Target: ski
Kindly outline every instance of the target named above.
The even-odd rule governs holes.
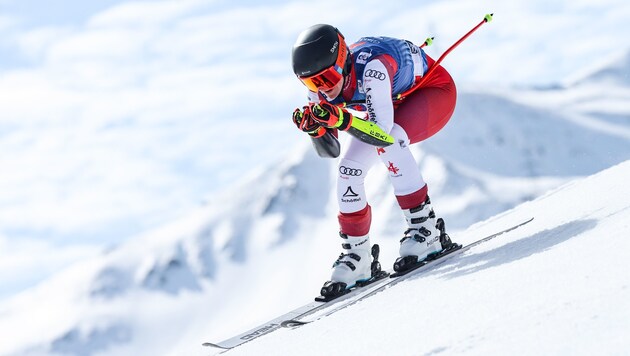
[[[402,272],[393,272],[389,274],[391,278],[386,281],[366,290],[355,298],[348,300],[344,303],[338,303],[330,308],[309,311],[298,317],[281,322],[281,326],[287,328],[295,328],[315,321],[335,313],[343,309],[369,297],[392,286],[424,271],[436,267],[461,254],[473,247],[488,241],[498,236],[514,230],[534,220],[533,217],[529,219],[511,227],[488,236],[464,246],[454,243],[454,247],[450,248],[431,258],[419,262],[413,267]]]
[[[296,320],[304,316],[335,305],[342,302],[355,297],[358,295],[389,281],[389,278],[383,278],[372,281],[372,283],[366,284],[362,287],[358,287],[350,290],[346,293],[338,297],[327,302],[323,301],[313,301],[298,308],[275,318],[267,322],[228,339],[217,343],[206,342],[201,345],[222,349],[225,351],[272,332],[282,327],[282,323],[288,320]]]
[[[329,297],[317,296],[314,301],[269,321],[245,332],[218,343],[205,342],[201,345],[222,349],[222,352],[233,348],[251,340],[276,330],[282,326],[282,322],[289,320],[293,320],[317,311],[321,309],[328,308],[336,304],[347,300],[372,288],[388,281],[389,273],[381,270],[380,262],[378,260],[380,249],[378,244],[374,244],[371,249],[371,253],[373,260],[371,267],[372,271],[372,276],[369,280],[358,283],[350,288],[346,289],[337,295]]]
[[[423,271],[443,263],[475,246],[511,231],[532,221],[533,217],[528,220],[488,236],[462,247],[458,244],[453,244],[455,247],[446,250],[431,259],[419,262],[417,265],[401,274],[396,272],[385,272],[370,280],[349,290],[343,294],[327,301],[320,298],[304,305],[244,332],[220,342],[214,343],[206,342],[201,345],[221,349],[221,353],[282,328],[295,328],[313,322],[354,304]]]

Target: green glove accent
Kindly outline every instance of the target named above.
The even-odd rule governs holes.
[[[310,105],[310,112],[314,120],[325,127],[338,129],[342,131],[346,131],[360,140],[369,144],[381,147],[388,146],[394,143],[394,138],[392,137],[373,122],[364,120],[354,116],[344,109],[328,103],[321,103]]]

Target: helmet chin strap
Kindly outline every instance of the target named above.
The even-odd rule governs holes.
[[[353,92],[356,85],[356,83],[354,79],[354,72],[352,64],[350,64],[349,68],[348,73],[344,73],[342,89],[340,93],[340,97],[344,97],[344,101],[346,100],[344,96],[344,93],[348,95],[345,91]]]
[[[351,53],[349,48],[347,46],[347,54],[346,61],[344,66],[343,73],[344,77],[348,75],[349,75],[352,70],[352,64],[353,62],[352,53]]]
[[[346,62],[344,66],[343,72],[343,82],[342,89],[341,93],[342,93],[351,85],[353,68],[353,61],[352,54],[348,47]]]

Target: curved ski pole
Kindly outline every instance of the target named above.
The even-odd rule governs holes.
[[[327,129],[325,134],[320,137],[310,137],[314,148],[318,155],[323,158],[337,158],[340,153],[340,145],[336,137],[332,134],[331,130]]]
[[[351,123],[351,127],[346,131],[362,141],[372,145],[381,147],[388,146],[394,143],[394,139],[374,123],[353,116]],[[433,72],[441,63],[444,58],[454,49],[485,23],[489,22],[493,19],[493,14],[486,14],[483,20],[447,49],[427,71],[419,81],[406,91],[395,96],[394,100],[399,101],[403,99],[418,88],[430,77]],[[420,47],[421,48],[432,44],[434,37],[428,37]]]
[[[422,77],[419,81],[406,91],[396,96],[395,100],[402,100],[409,94],[421,86],[430,76],[433,72],[441,63],[444,58],[454,49],[485,23],[492,21],[493,17],[493,13],[484,15],[483,20],[474,27],[446,50],[438,59],[427,71]],[[427,46],[431,44],[433,37],[430,42],[428,38],[421,47]]]
[[[347,132],[362,141],[369,144],[380,147],[388,146],[394,143],[394,138],[383,130],[373,122],[361,119],[355,116],[353,116],[350,127]]]
[[[329,125],[323,126],[329,129],[339,129],[347,132],[363,142],[379,147],[389,146],[394,143],[394,138],[373,122],[355,116],[345,110],[346,103],[336,104],[335,106],[339,112],[339,120],[332,126]],[[314,104],[311,110],[316,110],[323,114],[325,110],[321,108],[319,104]]]

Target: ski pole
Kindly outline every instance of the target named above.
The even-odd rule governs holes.
[[[369,121],[357,118],[351,122],[351,126],[348,132],[363,141],[376,146],[387,146],[392,144],[395,140],[391,136],[375,124]],[[394,100],[399,101],[403,99],[410,93],[419,88],[440,64],[443,59],[454,49],[480,27],[487,22],[491,22],[493,14],[486,14],[483,20],[445,51],[431,67],[430,67],[422,78],[408,90],[395,96]],[[428,37],[420,48],[431,45],[435,37]],[[349,104],[363,103],[365,101],[362,100],[343,104],[342,106],[345,107]]]
[[[408,90],[398,95],[396,99],[400,100],[404,99],[407,95],[415,90],[422,85],[433,72],[440,64],[445,57],[454,49],[465,40],[474,32],[484,24],[491,21],[493,17],[493,14],[486,14],[481,22],[478,24],[467,33],[463,36],[444,52],[438,59],[427,71],[421,79]],[[419,48],[430,45],[432,42],[433,38],[428,38],[423,45]]]

